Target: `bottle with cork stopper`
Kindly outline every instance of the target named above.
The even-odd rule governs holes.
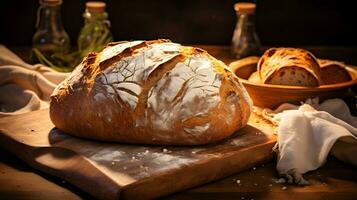
[[[102,50],[106,44],[112,41],[112,35],[110,31],[110,23],[107,19],[109,14],[105,11],[106,5],[104,2],[94,1],[86,2],[85,7],[86,5],[85,13],[84,11],[83,16],[85,23],[83,27],[80,32],[77,43],[78,43],[78,49],[81,54],[82,58],[90,52],[93,51],[97,52]]]
[[[62,2],[62,0],[39,0],[40,6],[38,10],[36,27],[37,29],[33,37],[33,47],[37,50],[41,52],[41,53],[50,57],[55,53],[64,53],[69,51],[70,45],[70,40],[68,35],[64,29],[61,18],[61,14],[60,10]]]
[[[238,59],[250,56],[257,56],[261,54],[261,45],[258,37],[255,30],[255,23],[254,19],[256,4],[252,3],[242,2],[234,4],[234,9],[237,15],[238,19],[233,35],[232,40],[232,51],[236,58]]]

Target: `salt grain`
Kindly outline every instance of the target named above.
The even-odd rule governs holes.
[[[242,182],[239,180],[237,180],[236,183],[239,184]]]
[[[256,167],[253,167],[253,170],[256,170]]]
[[[282,190],[286,190],[287,188],[288,187],[284,186],[283,185]]]

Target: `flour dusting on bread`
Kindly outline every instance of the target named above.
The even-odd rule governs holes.
[[[184,46],[167,40],[156,40],[152,41],[139,41],[112,43],[100,53],[92,53],[88,55],[67,80],[61,83],[51,97],[50,108],[50,115],[53,122],[59,129],[77,136],[101,140],[134,143],[190,145],[211,143],[223,139],[231,135],[238,129],[246,125],[251,112],[252,103],[245,89],[235,76],[224,63],[215,59],[202,49]],[[69,110],[73,112],[72,116],[67,115]]]

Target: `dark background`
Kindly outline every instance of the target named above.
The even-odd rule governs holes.
[[[116,40],[148,39],[167,38],[177,42],[195,44],[212,44],[229,45],[237,18],[233,9],[233,5],[238,0],[126,0],[107,0],[107,9],[112,26],[111,30]],[[264,46],[340,46],[357,47],[357,33],[354,28],[357,24],[357,12],[354,1],[342,0],[257,0],[256,22],[257,32]],[[10,46],[30,46],[32,36],[35,31],[36,12],[39,5],[37,0],[7,0],[1,2],[0,13],[1,24],[0,29],[0,43]],[[84,0],[63,0],[62,11],[62,17],[64,26],[74,46],[78,33],[83,24],[82,14],[84,10]]]

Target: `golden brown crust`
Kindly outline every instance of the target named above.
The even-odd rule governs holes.
[[[291,48],[271,48],[266,51],[261,58],[258,63],[258,72],[261,79],[263,83],[272,84],[290,85],[301,86],[308,86],[310,87],[319,86],[321,81],[320,74],[320,68],[316,58],[309,52],[305,50],[301,49]],[[299,74],[299,76],[294,76],[294,73]]]
[[[59,85],[51,96],[50,109],[50,117],[57,128],[76,136],[100,140],[133,143],[186,145],[204,144],[217,141],[227,137],[232,134],[238,129],[246,125],[251,111],[251,102],[247,93],[234,74],[221,62],[215,59],[203,50],[191,47],[186,47],[164,40],[154,41],[123,43],[108,46],[103,52],[96,54],[90,54],[75,70],[68,79]]]
[[[341,83],[346,82],[352,80],[352,78],[351,76],[346,69],[346,67],[344,63],[340,62],[323,59],[318,59],[321,69],[321,77],[322,83],[323,85]]]

